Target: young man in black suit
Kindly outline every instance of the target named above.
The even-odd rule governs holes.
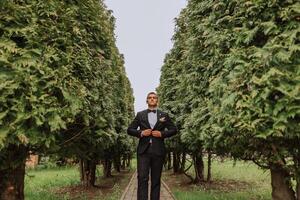
[[[160,196],[161,174],[165,157],[166,151],[164,143],[164,139],[172,136],[177,133],[177,128],[171,120],[167,113],[157,109],[158,103],[158,95],[154,92],[150,92],[147,96],[148,109],[138,112],[135,118],[129,126],[127,130],[128,134],[139,138],[139,142],[137,150],[138,185],[137,196],[138,200],[148,200],[148,191],[149,169],[151,172],[151,195],[150,193],[151,200],[159,200]]]

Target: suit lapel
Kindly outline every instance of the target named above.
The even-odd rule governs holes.
[[[155,129],[159,122],[160,117],[161,113],[161,112],[158,108],[157,110],[157,121],[153,128],[154,129]]]

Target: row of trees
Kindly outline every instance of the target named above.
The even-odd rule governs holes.
[[[182,164],[185,160],[185,154],[189,154],[193,160],[195,171],[194,182],[204,181],[203,155],[207,153],[210,157],[212,152],[220,155],[253,162],[262,168],[271,170],[272,196],[274,200],[291,200],[300,199],[300,45],[300,2],[295,0],[287,1],[273,0],[275,1],[223,0],[209,1],[189,0],[187,5],[176,20],[176,30],[173,37],[174,46],[166,56],[162,71],[158,92],[161,98],[161,106],[173,115],[181,132],[180,136],[173,139],[169,144],[169,149]],[[207,178],[210,179],[210,171]]]
[[[95,183],[95,175],[96,165],[103,162],[106,176],[110,175],[113,162],[118,172],[130,158],[133,152],[133,139],[128,138],[125,132],[127,124],[134,114],[132,90],[124,68],[124,58],[119,52],[115,44],[114,28],[114,18],[102,1],[96,0],[79,1],[75,0],[56,1],[45,1],[1,0],[0,8],[0,119],[0,199],[24,199],[24,184],[25,162],[29,153],[44,155],[56,154],[63,157],[75,158],[80,161],[81,180],[84,185],[92,187]]]

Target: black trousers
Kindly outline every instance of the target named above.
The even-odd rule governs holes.
[[[137,156],[138,182],[137,196],[137,200],[148,200],[148,190],[149,172],[150,170],[151,176],[151,188],[150,199],[153,200],[159,200],[160,198],[161,175],[162,170],[165,157],[166,156],[163,156],[157,155],[152,152],[152,147],[150,143],[147,149],[144,153]]]

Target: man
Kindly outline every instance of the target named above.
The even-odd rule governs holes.
[[[137,150],[137,165],[138,181],[137,200],[148,200],[148,190],[149,170],[151,170],[151,195],[150,193],[151,200],[159,200],[160,196],[161,174],[165,157],[166,151],[164,143],[164,139],[172,136],[177,133],[177,129],[171,120],[167,113],[157,109],[158,103],[158,95],[154,92],[148,93],[146,102],[148,105],[148,109],[138,112],[135,118],[129,126],[127,130],[128,134],[139,138],[139,142]]]

